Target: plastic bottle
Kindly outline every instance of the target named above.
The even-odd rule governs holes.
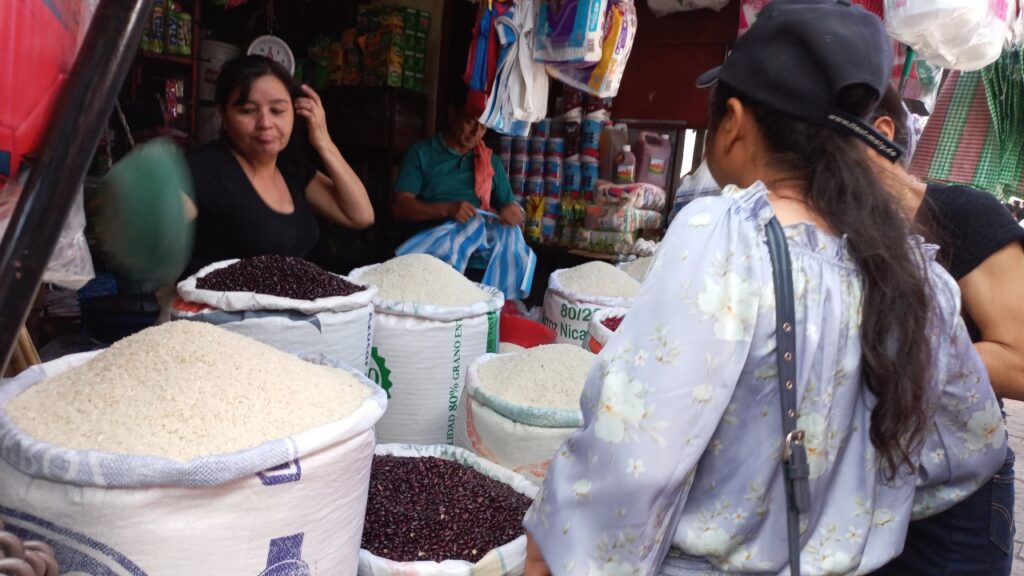
[[[651,132],[642,132],[636,144],[635,153],[638,162],[636,178],[637,182],[648,183],[665,189],[668,185],[669,165],[672,154],[671,146],[667,139]]]
[[[631,150],[631,146],[627,144],[623,146],[621,152],[616,156],[614,180],[616,184],[633,184],[636,180],[636,168],[637,162],[636,157]]]
[[[615,162],[624,145],[628,144],[628,127],[624,124],[617,124],[613,126],[607,126],[601,132],[599,148],[600,179],[606,181],[614,181]]]

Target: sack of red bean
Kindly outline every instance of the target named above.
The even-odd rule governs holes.
[[[525,567],[526,539],[521,521],[539,489],[519,475],[460,448],[442,445],[410,445],[386,444],[376,446],[357,576],[427,576],[522,575]]]
[[[589,325],[587,342],[585,347],[593,353],[599,354],[618,328],[628,311],[627,309],[612,308],[598,311],[593,315]]]
[[[588,374],[596,358],[592,353],[572,344],[550,344],[510,354],[483,356],[471,365],[466,387],[459,411],[456,445],[469,449],[478,455],[522,475],[538,486],[543,482],[550,461],[564,441],[583,424],[580,397]]]
[[[369,365],[372,341],[373,313],[372,301],[377,291],[376,287],[360,285],[342,276],[333,274],[299,258],[270,255],[211,264],[177,285],[179,297],[171,304],[171,319],[203,321],[252,338],[286,352],[297,354],[324,354],[365,372]]]
[[[390,406],[376,428],[379,441],[384,443],[453,444],[457,412],[469,364],[483,354],[498,351],[499,314],[505,299],[497,288],[474,284],[445,262],[424,254],[410,254],[397,257],[384,263],[353,270],[350,276],[357,281],[378,286],[379,292],[374,301],[374,339],[368,376],[388,392]]]

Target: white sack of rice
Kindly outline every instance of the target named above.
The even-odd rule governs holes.
[[[481,387],[488,392],[515,405],[568,410],[578,410],[580,397],[589,371],[596,356],[580,347],[567,344],[552,344],[535,347],[516,354],[494,357],[480,364],[478,371]]]
[[[639,293],[640,283],[624,271],[612,265],[602,261],[592,261],[578,266],[560,271],[559,278],[562,287],[573,292],[590,295],[614,298],[634,298]]]
[[[647,275],[654,260],[654,256],[649,256],[647,257],[641,257],[621,265],[621,269],[638,282],[643,282]]]
[[[556,342],[586,346],[589,324],[596,311],[609,308],[630,308],[642,285],[622,270],[605,262],[595,261],[572,268],[558,270],[551,274],[543,305],[544,323],[555,331]]]
[[[449,307],[463,307],[488,300],[492,297],[446,263],[432,256],[424,254],[407,254],[387,261],[362,273],[357,280],[379,287],[378,298],[387,301],[417,302],[425,304]]]
[[[372,391],[346,371],[310,363],[271,347],[205,323],[181,321],[150,328],[121,341],[83,365],[34,385],[12,400],[7,409],[14,423],[30,436],[63,447],[140,455],[154,455],[184,461],[203,456],[249,449],[269,440],[288,437],[341,419],[357,410]]]
[[[506,342],[499,342],[499,353],[505,354],[516,353],[526,350],[524,347],[512,343]]]

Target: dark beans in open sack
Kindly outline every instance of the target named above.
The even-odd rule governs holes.
[[[365,287],[357,285],[330,273],[311,263],[299,258],[273,255],[265,255],[240,260],[232,265],[216,270],[197,279],[195,286],[199,289],[220,292],[250,292],[298,300],[315,300],[321,298],[347,296],[365,290]]]
[[[509,486],[453,461],[432,457],[379,456],[374,456],[362,547],[377,556],[400,562],[460,560],[476,563],[490,551],[514,540],[523,534],[522,521],[532,500]]]

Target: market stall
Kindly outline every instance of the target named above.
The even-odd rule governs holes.
[[[117,140],[154,129],[138,123],[154,86],[159,87],[157,132],[170,133],[187,146],[197,146],[221,132],[210,92],[220,65],[243,51],[268,55],[322,94],[331,132],[365,186],[377,217],[370,230],[342,231],[329,227],[306,258],[268,255],[217,261],[178,279],[169,323],[150,327],[156,319],[155,287],[108,263],[92,241],[99,277],[81,289],[42,298],[41,308],[73,305],[89,318],[84,329],[93,352],[53,347],[0,386],[0,557],[15,556],[41,576],[69,570],[95,574],[212,573],[414,575],[522,574],[527,551],[522,521],[559,446],[585,423],[579,400],[588,374],[638,296],[673,217],[690,202],[720,192],[702,161],[707,121],[704,94],[692,86],[697,73],[721,63],[731,43],[750,26],[763,2],[751,0],[499,0],[474,4],[458,0],[341,4],[263,0],[157,0],[131,30],[133,46],[119,62],[120,77],[104,83],[111,109],[118,82],[126,77],[116,131],[94,122],[87,142],[100,141],[96,177],[116,159]],[[1005,34],[1024,34],[1016,13],[960,13],[955,27],[927,26],[939,16],[883,10],[880,1],[856,1],[885,18],[904,48],[893,63],[893,78],[920,112],[935,112],[911,169],[925,178],[973,183],[1009,197],[1024,186],[1018,106],[1024,104],[1019,43],[1004,52]],[[467,107],[488,131],[487,139],[526,218],[515,230],[530,261],[502,286],[465,278],[466,261],[411,253],[394,256],[400,234],[390,209],[403,153],[443,122],[451,82],[468,86]],[[34,226],[12,226],[3,238],[0,298],[27,310],[57,236],[55,229],[30,254],[38,263],[25,271],[10,246],[33,246]],[[24,187],[64,207],[82,178],[41,191],[45,174]],[[134,300],[144,293],[147,308],[118,323],[118,301]],[[975,33],[969,54],[942,51],[971,25]],[[951,148],[973,142],[971,162],[949,158]],[[19,320],[0,322],[6,344],[22,329]],[[9,144],[15,167],[32,137]],[[956,137],[942,127],[981,117]],[[463,237],[456,235],[437,252],[457,252]],[[942,92],[939,65],[954,69]],[[43,148],[42,167],[59,167]],[[84,175],[88,158],[73,158]],[[47,319],[37,310],[28,327]]]

